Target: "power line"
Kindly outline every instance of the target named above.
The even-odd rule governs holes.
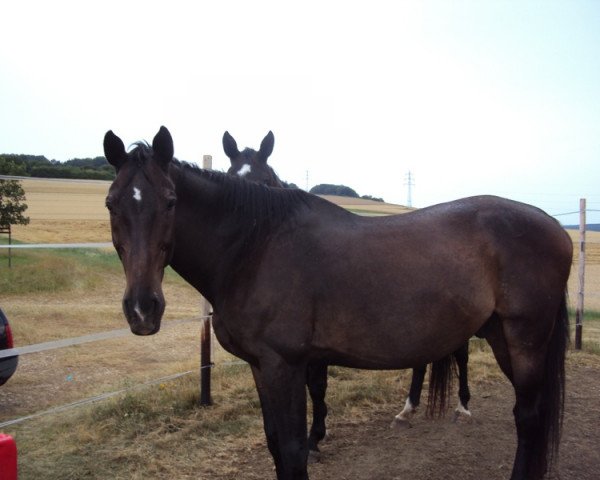
[[[412,188],[415,184],[414,181],[414,176],[413,176],[411,171],[409,170],[407,174],[405,175],[405,179],[404,186],[408,186],[407,205],[408,207],[412,207]]]

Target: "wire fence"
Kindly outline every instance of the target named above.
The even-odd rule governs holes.
[[[196,369],[168,375],[127,387],[89,397],[62,405],[57,406],[41,411],[0,422],[0,429],[43,416],[57,413],[98,402],[135,390],[177,379],[198,372]],[[123,328],[80,336],[7,349],[0,351],[0,360],[7,357],[27,355],[75,346],[93,342],[103,341],[132,335],[129,328]],[[0,248],[29,249],[70,249],[77,248],[100,249],[113,247],[111,243],[62,243],[60,244],[21,244],[11,245],[1,244]],[[176,326],[194,322],[207,322],[212,316],[207,314],[165,322],[162,328],[171,328]],[[208,361],[201,361],[200,370],[201,377],[203,371],[210,371],[215,365],[209,355]],[[223,362],[219,365],[226,366],[247,364],[243,360]],[[587,292],[585,295],[600,298],[600,290]],[[566,212],[555,216],[569,215],[578,212]],[[588,241],[593,244],[600,244],[600,239]],[[208,397],[210,397],[210,376],[208,382]],[[209,341],[213,338],[209,329]]]

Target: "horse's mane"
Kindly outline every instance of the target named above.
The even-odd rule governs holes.
[[[252,223],[257,224],[261,223],[273,226],[289,218],[299,207],[306,206],[311,196],[298,189],[290,189],[274,188],[248,181],[241,178],[217,171],[201,169],[197,165],[175,159],[174,164],[180,167],[184,177],[190,176],[190,179],[196,176],[206,179],[220,187],[222,207],[229,212],[246,219],[251,219]]]
[[[174,158],[171,163],[176,170],[171,177],[175,182],[176,186],[193,192],[196,188],[194,178],[200,178],[206,180],[218,187],[218,194],[211,202],[215,212],[226,216],[231,219],[231,224],[245,234],[238,240],[247,248],[253,249],[262,245],[273,232],[285,222],[292,221],[296,212],[303,207],[309,206],[313,197],[302,190],[296,189],[272,188],[217,171],[201,169],[197,165]],[[152,157],[152,148],[147,142],[141,141],[133,144],[134,148],[128,152],[129,161],[135,162],[141,169]],[[203,200],[198,193],[198,203]]]
[[[152,147],[145,141],[139,141],[132,144],[134,148],[128,152],[128,157],[139,165],[137,166],[142,166],[146,161],[148,159],[152,157]]]
[[[223,218],[233,234],[228,236],[232,249],[237,252],[236,256],[222,260],[225,272],[229,272],[225,283],[230,283],[248,262],[240,262],[239,258],[258,258],[271,237],[283,228],[287,229],[292,228],[297,217],[296,213],[311,203],[312,196],[298,189],[286,189],[269,187],[216,171],[202,169],[191,163],[174,160],[172,165],[180,171],[176,174],[175,184],[190,192],[199,190],[197,179],[210,182],[217,187],[217,194],[211,197],[209,210],[213,215]]]

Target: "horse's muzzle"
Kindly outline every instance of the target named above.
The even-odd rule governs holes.
[[[165,306],[164,298],[161,294],[154,293],[146,295],[125,296],[123,300],[123,310],[132,332],[137,335],[151,335],[157,333],[160,329],[161,319],[164,312]]]

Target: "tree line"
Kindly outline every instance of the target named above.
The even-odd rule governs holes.
[[[324,184],[320,184],[310,189],[310,193],[321,195],[333,195],[350,197],[366,199],[380,202],[384,202],[383,198],[374,197],[370,195],[365,195],[359,196],[357,192],[350,187],[343,185]]]
[[[114,169],[103,156],[92,158],[76,158],[63,162],[48,159],[44,156],[21,154],[0,154],[0,175],[4,175],[30,177],[80,179],[112,180],[116,177]],[[345,185],[319,184],[311,189],[310,193],[321,195],[334,195],[366,199],[383,202],[382,198],[365,195],[359,196],[355,190]],[[293,184],[288,184],[288,188],[298,188]]]
[[[114,167],[110,166],[103,156],[92,158],[76,158],[63,162],[48,159],[44,156],[20,154],[0,154],[0,175],[51,178],[86,179],[105,180],[113,180],[115,177]]]

